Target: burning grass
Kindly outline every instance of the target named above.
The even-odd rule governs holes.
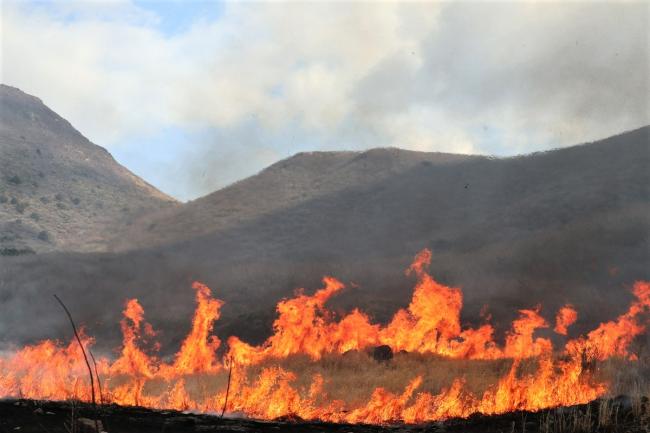
[[[355,352],[344,355],[327,355],[315,361],[304,355],[296,355],[283,359],[267,360],[260,364],[241,368],[248,380],[254,382],[266,370],[280,369],[292,372],[297,377],[292,386],[299,391],[302,399],[308,399],[312,381],[307,379],[319,374],[323,379],[322,396],[342,401],[346,408],[364,406],[378,385],[399,395],[408,384],[413,374],[422,375],[423,379],[419,391],[435,394],[448,387],[459,376],[465,377],[468,391],[480,394],[494,386],[509,370],[513,360],[452,360],[443,357],[399,352],[391,362],[377,362],[366,352]],[[467,421],[451,420],[444,424],[444,431],[475,432],[519,431],[549,433],[623,432],[641,431],[650,424],[650,405],[644,396],[650,395],[648,356],[640,356],[636,362],[620,358],[594,363],[591,367],[597,377],[613,385],[601,399],[590,404],[528,412],[510,412],[502,416],[482,417],[473,416]],[[187,413],[131,411],[127,408],[108,407],[99,409],[105,423],[113,428],[108,431],[120,431],[139,426],[140,431],[162,431],[174,426],[174,431],[204,431],[210,426],[229,426],[238,431],[288,431],[305,432],[310,431],[381,432],[395,431],[389,428],[319,424],[304,422],[293,425],[281,424],[258,424],[247,422],[236,423],[230,419],[224,422],[216,418],[197,418]],[[26,416],[36,410],[35,420],[45,423],[48,431],[63,431],[55,418],[55,413],[65,418],[69,425],[70,408],[74,408],[77,417],[93,417],[93,408],[81,405],[72,398],[69,402],[58,405],[26,402],[19,406],[5,405],[6,426],[24,426]],[[195,409],[192,402],[202,402],[224,392],[227,380],[227,370],[212,373],[189,374],[182,377],[188,400],[177,405],[178,410]],[[145,398],[168,393],[178,382],[156,378],[147,381],[143,390]],[[534,373],[539,367],[537,359],[529,359],[519,368],[521,376]],[[110,388],[117,388],[132,379],[127,377],[118,378],[102,377]],[[420,427],[400,428],[399,432],[443,431],[441,424],[424,428]],[[414,404],[416,397],[411,396],[406,405]],[[233,413],[228,418],[246,415],[242,413]],[[52,416],[42,416],[43,411],[48,411]],[[289,417],[294,423],[300,418]]]
[[[456,378],[463,377],[466,381],[466,390],[476,394],[482,394],[509,371],[512,360],[473,361],[469,360],[454,360],[443,357],[411,353],[398,353],[390,362],[376,362],[368,352],[357,351],[340,355],[329,354],[316,361],[305,355],[293,355],[283,359],[268,359],[259,364],[250,366],[235,366],[236,374],[241,374],[247,383],[254,383],[264,371],[279,370],[291,372],[296,378],[291,382],[294,388],[300,390],[303,398],[307,398],[315,376],[323,378],[322,395],[329,399],[343,402],[345,407],[350,408],[358,407],[367,402],[375,388],[381,387],[394,394],[402,393],[414,377],[421,376],[423,381],[418,390],[424,392],[437,393],[451,385]],[[227,384],[228,371],[224,369],[219,372],[211,374],[196,374],[184,376],[185,388],[191,400],[199,402],[205,401],[210,397],[224,392]],[[153,379],[147,382],[143,390],[145,394],[162,395],[170,386],[170,382],[162,379]],[[536,367],[536,360],[530,359],[520,368],[521,373],[532,373]],[[117,387],[131,378],[125,377],[112,381],[112,386]]]
[[[353,423],[422,422],[469,416],[478,413],[489,415],[521,410],[528,411],[583,404],[607,395],[623,393],[638,399],[648,392],[648,383],[640,379],[648,376],[649,355],[630,348],[637,337],[644,333],[650,304],[650,283],[636,282],[632,290],[636,297],[625,314],[603,323],[586,335],[568,339],[569,328],[579,313],[568,304],[557,313],[554,331],[567,341],[564,347],[555,348],[550,338],[538,337],[536,330],[552,326],[540,315],[540,306],[522,310],[501,344],[493,339],[494,329],[488,322],[476,328],[461,326],[462,291],[437,283],[426,271],[432,254],[426,250],[417,255],[408,272],[418,278],[409,308],[398,311],[386,326],[374,323],[359,309],[338,318],[324,306],[329,299],[343,289],[343,284],[331,277],[324,278],[324,287],[311,296],[299,292],[294,298],[280,301],[273,335],[261,346],[251,346],[234,337],[229,338],[224,357],[217,357],[222,342],[212,334],[213,323],[219,318],[222,302],[212,297],[209,287],[194,283],[197,305],[190,333],[172,360],[162,360],[143,343],[155,338],[155,331],[144,321],[144,310],[135,299],[127,301],[121,326],[124,337],[121,355],[117,360],[99,359],[97,369],[104,385],[102,400],[121,404],[209,412],[227,411],[261,419],[283,417]],[[27,347],[0,359],[0,397],[22,395],[31,398],[90,400],[93,394],[83,379],[85,374],[78,346],[71,344],[65,348],[50,340]],[[391,361],[378,363],[366,353],[378,344],[389,346],[396,355]],[[89,348],[93,341],[85,336],[83,344]],[[232,367],[232,384],[227,380]]]
[[[323,392],[332,399],[344,401],[347,407],[357,407],[367,402],[375,388],[380,387],[394,394],[401,394],[414,377],[422,377],[422,382],[417,390],[435,394],[451,386],[454,380],[461,377],[465,379],[465,389],[477,395],[482,394],[509,371],[512,360],[457,360],[438,356],[414,353],[397,353],[390,362],[376,362],[368,352],[357,351],[340,355],[327,355],[315,362],[305,355],[294,355],[282,360],[267,360],[259,365],[247,367],[247,376],[252,379],[264,369],[276,366],[295,373],[297,377],[296,385],[307,389],[313,376],[320,376],[324,379]],[[521,369],[531,371],[535,361],[531,360]]]
[[[395,395],[401,394],[415,376],[423,378],[416,392],[437,395],[447,389],[459,378],[463,378],[465,392],[480,396],[497,385],[510,370],[514,361],[509,359],[489,360],[457,360],[439,356],[413,353],[397,353],[390,362],[376,362],[369,353],[356,351],[340,355],[329,354],[316,361],[305,355],[293,355],[283,359],[268,359],[258,365],[234,367],[246,383],[256,383],[265,371],[290,371],[296,378],[290,382],[302,399],[307,399],[315,376],[323,379],[320,402],[336,400],[348,411],[362,406],[368,402],[375,389],[379,387]],[[624,395],[632,406],[640,408],[644,397],[650,396],[650,356],[641,356],[639,360],[614,358],[594,363],[589,367],[595,381],[611,384],[602,397],[611,398]],[[201,402],[209,402],[211,397],[223,394],[227,385],[228,371],[224,369],[216,373],[187,375],[182,377],[188,400],[175,407],[179,409],[201,409]],[[143,390],[144,398],[165,395],[177,382],[158,378],[146,381]],[[516,375],[520,378],[536,374],[540,367],[538,358],[528,358],[519,364]],[[125,376],[117,379],[103,378],[114,390],[133,379]],[[415,401],[415,395],[406,402],[407,406]],[[218,412],[219,407],[213,407],[207,412]],[[641,410],[635,410],[638,415],[642,415]]]

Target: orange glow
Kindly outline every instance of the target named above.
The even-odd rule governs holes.
[[[167,363],[155,355],[156,347],[146,348],[156,332],[144,321],[144,309],[135,298],[126,302],[121,323],[123,342],[119,359],[98,359],[98,371],[105,385],[103,399],[117,404],[221,412],[225,399],[225,386],[217,390],[205,390],[199,399],[190,390],[190,380],[223,373],[225,359],[233,359],[232,381],[226,410],[262,419],[290,416],[339,422],[382,423],[396,421],[412,423],[456,417],[467,417],[473,413],[494,414],[515,410],[530,410],[588,402],[604,394],[609,385],[597,381],[585,367],[585,361],[606,359],[614,356],[633,358],[628,348],[633,339],[646,330],[645,316],[650,310],[650,283],[639,281],[633,287],[634,300],[627,311],[615,320],[603,323],[586,335],[567,341],[563,351],[555,350],[550,339],[535,336],[536,330],[550,326],[541,315],[541,306],[520,310],[501,346],[493,339],[494,329],[488,322],[474,329],[461,326],[460,318],[463,302],[462,290],[437,283],[427,272],[432,253],[426,250],[418,254],[407,272],[418,279],[408,308],[398,310],[387,325],[374,324],[366,314],[356,309],[340,318],[326,308],[327,301],[344,289],[344,284],[331,277],[324,277],[324,287],[311,296],[301,291],[295,297],[278,302],[273,335],[259,346],[250,345],[233,336],[228,339],[228,350],[222,359],[216,355],[221,341],[212,334],[214,322],[219,319],[222,301],[213,298],[208,287],[198,282],[193,284],[197,304],[190,331],[173,360]],[[470,392],[461,376],[436,394],[420,390],[424,378],[415,375],[397,394],[378,386],[363,403],[350,406],[346,402],[330,398],[324,390],[326,380],[319,373],[300,382],[296,374],[278,366],[260,368],[252,378],[247,369],[262,362],[302,354],[316,361],[326,354],[368,349],[381,344],[388,345],[396,352],[401,350],[468,360],[512,359],[508,372],[480,395]],[[20,396],[37,399],[91,399],[85,364],[76,340],[66,346],[47,340],[0,356],[0,397]],[[566,336],[567,328],[578,319],[576,310],[568,304],[559,310],[555,320],[555,332]],[[94,340],[82,334],[83,344],[89,348]],[[521,366],[532,364],[536,367],[532,373]]]
[[[220,340],[215,336],[211,335],[214,321],[218,320],[223,302],[217,299],[212,299],[210,289],[205,285],[195,281],[192,288],[196,290],[196,297],[197,305],[190,333],[184,341],[171,369],[165,368],[166,375],[172,377],[182,374],[199,373],[210,373],[219,370],[220,365],[216,358],[216,351],[220,345]]]
[[[120,358],[111,365],[111,374],[127,374],[137,376],[142,376],[149,378],[153,378],[153,366],[155,359],[146,355],[137,345],[143,327],[146,335],[151,336],[155,334],[149,324],[143,323],[144,311],[136,299],[132,299],[127,302],[123,313],[124,317],[121,322],[121,327],[123,335],[123,345]]]
[[[631,356],[626,349],[635,337],[646,331],[646,325],[638,320],[640,315],[647,314],[650,309],[650,282],[638,281],[634,284],[633,292],[637,299],[631,305],[627,312],[619,316],[617,320],[603,323],[596,329],[590,332],[586,337],[582,337],[569,341],[566,345],[566,350],[569,354],[576,355],[583,353],[590,358],[602,360],[615,356],[626,357]]]
[[[568,327],[572,325],[577,320],[578,316],[577,311],[570,305],[566,305],[561,308],[558,312],[556,316],[556,324],[554,330],[558,334],[566,336],[568,331]]]

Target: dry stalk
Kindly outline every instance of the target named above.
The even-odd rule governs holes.
[[[225,397],[224,404],[221,415],[221,419],[224,416],[227,404],[230,386],[233,365],[233,361],[232,356],[229,360],[229,371],[227,385],[226,393]]]
[[[91,392],[92,404],[96,415],[94,420],[96,433],[100,433],[99,425],[97,418],[97,407],[95,398],[95,394],[93,373],[88,360],[84,346],[81,341],[75,324],[71,315],[69,311],[65,305],[55,293],[54,297],[62,307],[67,315],[71,324],[75,336],[81,349],[89,374],[90,381],[91,387]]]

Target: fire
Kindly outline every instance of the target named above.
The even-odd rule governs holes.
[[[140,349],[137,345],[144,327],[145,335],[152,337],[156,334],[149,323],[143,323],[144,310],[135,298],[127,302],[123,313],[124,317],[120,323],[123,335],[123,345],[121,353],[121,357],[112,364],[110,369],[112,374],[128,374],[150,378],[154,377],[152,365],[153,360]]]
[[[627,312],[619,316],[617,320],[603,323],[596,329],[592,331],[586,336],[567,342],[566,351],[575,356],[582,354],[591,359],[603,360],[615,356],[625,357],[630,355],[626,349],[635,337],[643,333],[646,329],[645,324],[639,322],[639,316],[648,312],[650,308],[650,282],[639,281],[634,284],[633,292],[637,299],[631,305]]]
[[[570,305],[566,305],[557,312],[556,318],[556,324],[554,330],[558,334],[566,336],[568,331],[568,327],[575,323],[578,317],[577,311]]]
[[[211,291],[206,285],[196,282],[192,285],[196,292],[197,308],[193,320],[193,325],[190,333],[184,341],[176,357],[173,367],[167,370],[169,375],[174,376],[181,374],[201,373],[205,372],[209,373],[219,371],[220,365],[216,357],[216,351],[222,342],[215,336],[211,335],[213,324],[219,318],[222,301],[211,298]]]
[[[198,282],[193,284],[197,304],[190,331],[173,360],[167,363],[155,355],[157,344],[150,344],[156,333],[144,318],[144,310],[135,298],[126,302],[121,323],[123,342],[119,358],[113,361],[103,358],[98,359],[97,371],[104,385],[101,399],[119,404],[221,412],[226,402],[225,383],[211,390],[206,386],[210,378],[222,378],[232,365],[232,376],[226,410],[264,419],[286,416],[342,422],[382,423],[396,421],[411,423],[468,416],[474,413],[493,414],[516,410],[530,410],[589,402],[607,392],[608,384],[599,381],[588,367],[591,361],[600,361],[613,357],[635,358],[627,349],[635,337],[646,331],[644,317],[650,310],[650,283],[639,281],[632,287],[636,300],[615,320],[603,323],[586,335],[567,341],[563,350],[555,349],[550,339],[535,336],[536,330],[551,326],[541,315],[541,306],[521,310],[501,346],[494,338],[494,328],[487,322],[475,328],[461,326],[460,316],[463,305],[462,290],[437,283],[426,270],[431,260],[431,253],[425,249],[417,255],[406,273],[415,275],[417,281],[409,307],[397,311],[388,325],[373,323],[365,313],[357,309],[340,318],[327,309],[326,302],[344,289],[344,285],[333,277],[323,278],[324,287],[311,296],[300,291],[295,297],[278,302],[273,334],[260,346],[252,346],[233,336],[227,340],[228,349],[222,358],[216,356],[222,342],[212,334],[214,322],[219,319],[222,301],[213,298],[208,287]],[[398,393],[378,386],[367,397],[365,402],[352,404],[329,396],[326,391],[327,379],[319,373],[303,378],[281,366],[280,361],[294,355],[305,355],[314,362],[324,357],[365,350],[378,345],[389,345],[394,352],[404,351],[474,362],[503,359],[510,363],[506,373],[482,392],[471,391],[464,377],[457,377],[435,394],[424,389],[424,378],[416,373]],[[85,365],[76,340],[66,346],[48,340],[0,356],[0,397],[17,396],[38,399],[90,399],[91,393]],[[565,336],[579,315],[572,306],[566,305],[556,313],[554,332]],[[89,349],[93,339],[82,334],[82,343]],[[199,381],[205,388],[198,394],[192,383]]]
[[[5,357],[0,358],[0,396],[22,396],[35,399],[65,399],[75,397],[86,400],[90,400],[90,388],[86,382],[87,372],[80,348],[75,340],[66,346],[62,346],[52,341],[44,341],[36,346],[28,346],[17,352]],[[92,339],[81,334],[82,341],[87,346],[92,345]],[[100,362],[100,367],[105,367],[105,362]]]

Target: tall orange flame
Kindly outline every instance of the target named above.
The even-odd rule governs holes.
[[[570,305],[564,305],[558,312],[556,316],[556,324],[554,330],[558,334],[567,336],[568,331],[568,327],[575,323],[578,317],[577,311]]]
[[[127,302],[123,313],[124,317],[121,322],[121,327],[123,335],[123,346],[120,358],[111,365],[111,373],[116,374],[129,374],[149,378],[153,378],[153,368],[154,360],[143,352],[137,345],[143,326],[147,335],[151,336],[155,335],[150,325],[144,322],[144,310],[136,299],[132,299]]]
[[[636,299],[627,311],[615,320],[603,323],[585,336],[567,341],[562,356],[555,356],[551,340],[534,336],[536,330],[550,326],[540,314],[541,306],[521,310],[501,346],[493,339],[494,329],[489,323],[476,328],[462,328],[460,320],[463,299],[461,290],[437,283],[426,271],[432,254],[425,250],[418,254],[407,272],[416,276],[417,281],[409,307],[397,311],[388,325],[373,324],[367,315],[356,309],[339,319],[326,308],[326,302],[345,287],[333,277],[324,277],[324,287],[311,296],[302,293],[278,303],[273,335],[260,346],[252,346],[234,337],[229,337],[227,358],[235,364],[227,410],[265,419],[294,414],[305,419],[374,423],[397,421],[416,422],[468,416],[473,413],[495,414],[513,410],[533,410],[561,405],[585,403],[607,392],[607,384],[597,381],[586,366],[593,360],[603,360],[614,356],[635,358],[628,350],[630,343],[647,328],[643,318],[650,310],[650,282],[635,282],[633,290]],[[135,298],[126,303],[121,324],[123,343],[120,356],[115,362],[99,358],[98,371],[106,383],[104,399],[120,404],[219,412],[225,401],[225,389],[205,390],[200,398],[188,389],[190,381],[220,375],[223,371],[223,361],[215,354],[221,343],[212,333],[214,322],[219,318],[222,301],[212,298],[209,287],[197,282],[193,284],[197,305],[190,332],[171,363],[166,363],[141,347],[156,334],[144,320],[144,310]],[[417,374],[398,394],[378,386],[363,404],[354,405],[329,397],[324,390],[326,380],[318,373],[306,385],[298,386],[298,375],[277,365],[261,368],[256,376],[250,377],[247,369],[257,364],[298,354],[317,360],[327,354],[341,354],[351,350],[362,350],[379,344],[388,345],[394,350],[474,360],[512,359],[508,372],[481,394],[471,392],[461,376],[437,394],[419,390],[424,379]],[[0,397],[17,396],[40,399],[90,398],[90,389],[80,351],[76,342],[63,346],[56,342],[47,340],[0,356]],[[575,309],[568,305],[558,310],[554,329],[558,334],[567,335],[567,328],[578,318]],[[531,358],[537,366],[532,374],[521,367]],[[82,343],[89,348],[94,340],[82,335]]]
[[[193,373],[214,372],[219,370],[220,365],[216,358],[216,351],[220,345],[220,340],[215,336],[211,335],[214,321],[218,320],[223,302],[217,299],[212,299],[210,289],[205,285],[195,281],[192,286],[196,291],[197,306],[190,333],[184,341],[171,369],[166,369],[167,375],[172,377],[179,374],[189,374]]]

